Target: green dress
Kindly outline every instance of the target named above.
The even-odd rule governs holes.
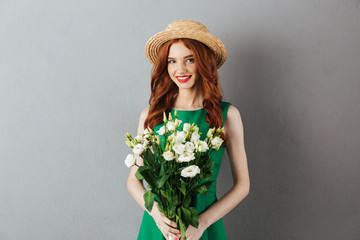
[[[216,181],[220,168],[225,147],[221,147],[212,157],[211,161],[215,161],[215,164],[212,170],[212,178],[208,181],[213,181],[213,183],[206,194],[203,196],[199,194],[192,200],[192,204],[197,210],[199,215],[217,201],[216,192]],[[179,127],[180,130],[184,123],[194,123],[199,127],[200,139],[203,140],[206,138],[206,134],[209,129],[209,125],[206,123],[205,116],[206,112],[204,108],[196,110],[177,110],[178,115],[178,119],[183,121]],[[163,240],[165,239],[151,216],[145,211],[144,213],[137,240]],[[222,219],[219,219],[205,230],[200,240],[223,240],[227,239],[224,226]],[[222,101],[221,103],[223,123],[225,122],[227,112],[231,103]],[[154,127],[154,131],[157,132],[163,124],[163,123]],[[174,114],[175,110],[173,108],[170,113]]]

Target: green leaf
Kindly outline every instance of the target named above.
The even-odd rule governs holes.
[[[150,170],[151,168],[151,166],[140,166],[138,169],[139,172],[141,172],[146,170]]]
[[[189,207],[189,211],[191,212],[191,219],[190,223],[193,227],[198,228],[199,222],[197,209],[193,207]]]
[[[160,212],[164,213],[164,209],[162,203],[160,202],[158,202],[158,208]]]
[[[154,155],[151,151],[150,148],[147,148],[144,154],[143,161],[145,166],[150,166],[154,168],[154,167],[156,168],[160,167],[158,162],[156,160]]]
[[[178,226],[181,233],[181,238],[184,239],[186,238],[186,228],[184,224],[182,218],[183,220],[181,213],[181,209],[179,208],[177,209],[178,217],[178,224],[179,222]]]
[[[204,174],[200,174],[200,179],[205,180],[209,180],[212,176],[212,174],[210,174],[202,173]]]
[[[205,194],[207,191],[207,189],[205,185],[201,185],[197,187],[197,192],[201,194],[201,195],[205,195]]]
[[[151,212],[154,202],[154,195],[151,191],[147,191],[144,195],[145,206],[148,211]]]
[[[184,200],[183,205],[185,207],[189,207],[189,206],[191,202],[191,195],[189,194],[188,196],[187,194]]]
[[[167,198],[167,195],[165,191],[164,190],[160,190],[161,195],[165,198]]]
[[[165,175],[165,171],[164,164],[161,164],[161,168],[160,171],[159,176],[161,176]]]
[[[174,193],[174,195],[172,197],[172,203],[175,207],[176,206],[180,203],[179,196],[178,195]]]
[[[188,226],[190,224],[191,220],[191,214],[190,210],[186,209],[188,208],[181,207],[182,214],[185,227],[186,226]]]
[[[171,175],[163,175],[157,182],[157,187],[160,188],[161,188],[168,179],[170,176]]]
[[[140,166],[138,170],[140,174],[144,177],[145,181],[149,184],[152,189],[155,187],[156,187],[156,182],[152,172],[151,166]]]
[[[206,168],[212,169],[212,168],[215,164],[215,162],[210,162],[206,164],[205,167]]]
[[[143,180],[144,178],[139,171],[139,169],[138,169],[135,174],[135,177],[140,180]]]
[[[180,190],[184,196],[185,194],[186,196],[186,184],[181,178],[180,181],[181,182],[180,185]]]
[[[169,215],[170,216],[166,216],[170,219],[171,219],[175,217],[176,207],[176,205],[172,204],[170,204],[169,209],[169,213],[168,211]]]
[[[208,162],[210,161],[210,158],[208,154],[203,154],[205,155],[201,155],[201,157],[199,159],[198,164],[199,166],[203,166]],[[202,168],[203,170],[203,167]]]

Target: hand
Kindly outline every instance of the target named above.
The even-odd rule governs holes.
[[[181,239],[180,238],[180,232],[177,228],[177,224],[169,219],[161,212],[159,210],[157,206],[157,205],[156,201],[153,206],[153,208],[150,214],[153,218],[159,229],[167,240],[168,240],[168,236],[170,236],[175,240]]]
[[[199,240],[203,234],[206,228],[199,222],[199,224],[198,228],[196,228],[191,225],[188,226],[186,233],[186,240]]]

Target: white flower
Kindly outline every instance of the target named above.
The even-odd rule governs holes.
[[[193,152],[185,152],[178,157],[178,162],[188,162],[196,158],[195,157],[195,156]]]
[[[170,134],[172,135],[168,136],[167,141],[169,143],[175,144],[176,142],[176,136],[174,134]]]
[[[175,123],[172,121],[168,121],[166,125],[169,131],[174,131],[175,129]]]
[[[178,120],[176,117],[175,122],[174,124],[176,128],[182,123],[182,120]]]
[[[193,142],[193,143],[197,141],[198,139],[199,141],[200,136],[198,132],[199,131],[195,131],[194,133],[193,131],[191,138],[191,142]]]
[[[186,142],[185,145],[185,151],[189,152],[193,152],[195,148],[195,147],[194,143],[190,142]]]
[[[165,151],[162,156],[163,156],[165,160],[170,161],[174,159],[175,157],[173,152],[171,151]]]
[[[144,150],[144,148],[142,144],[138,144],[134,146],[133,151],[135,154],[140,155]]]
[[[181,172],[181,176],[184,177],[193,177],[197,175],[198,174],[200,174],[200,169],[199,167],[195,165],[191,165],[191,166],[184,168]]]
[[[131,167],[135,165],[136,161],[136,159],[135,155],[131,154],[128,154],[125,160],[125,163],[127,167]]]
[[[177,143],[181,143],[185,142],[186,138],[186,136],[185,132],[181,131],[179,131],[178,133],[177,131],[176,137],[176,141]]]
[[[144,149],[148,147],[150,142],[148,139],[144,139],[144,140],[142,144],[144,148]]]
[[[183,127],[183,131],[187,133],[190,131],[190,123],[184,123]]]
[[[163,126],[156,132],[160,135],[164,135],[165,133],[165,126]]]
[[[220,137],[215,137],[215,138],[211,140],[211,142],[212,148],[216,149],[220,147],[222,145],[223,141]]]
[[[148,129],[147,127],[144,131],[145,136],[146,134],[150,134],[150,131]]]
[[[196,149],[200,152],[207,152],[205,151],[209,150],[208,144],[204,141],[198,141],[196,144]]]
[[[184,153],[185,149],[185,145],[180,143],[176,143],[172,148],[177,154],[181,154],[180,155]]]

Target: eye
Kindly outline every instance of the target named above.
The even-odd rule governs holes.
[[[194,62],[194,59],[192,58],[188,59],[187,58],[187,62]]]
[[[168,63],[174,63],[176,61],[172,60],[168,60]]]

